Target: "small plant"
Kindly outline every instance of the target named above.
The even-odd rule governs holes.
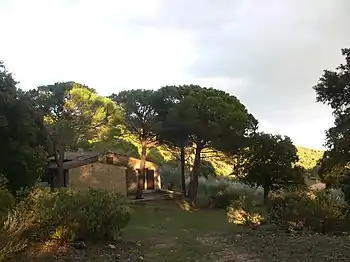
[[[244,197],[239,197],[239,199],[235,201],[228,207],[227,212],[228,219],[229,223],[232,223],[238,225],[243,225],[256,226],[261,224],[267,218],[267,213],[261,202],[259,202],[249,197],[243,196]]]

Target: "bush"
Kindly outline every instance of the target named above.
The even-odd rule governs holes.
[[[213,208],[226,209],[231,203],[231,202],[239,199],[239,194],[233,190],[228,188],[225,189],[216,193],[216,194],[209,196],[209,204],[211,208]]]
[[[348,170],[346,170],[343,175],[341,179],[340,178],[340,183],[341,189],[344,195],[345,201],[348,201],[346,202],[350,203],[350,171]]]
[[[239,197],[239,199],[235,201],[229,206],[227,210],[228,222],[238,225],[244,225],[255,226],[259,225],[264,222],[267,218],[267,213],[262,203],[262,202],[256,200],[246,196],[242,196],[244,197]]]
[[[180,169],[179,167],[174,167],[167,165],[165,165],[160,167],[160,172],[162,176],[162,179],[163,189],[168,189],[168,186],[171,182],[173,185],[175,190],[180,190],[181,187],[180,180],[181,182]]]
[[[119,194],[106,191],[96,190],[89,190],[88,193],[81,193],[76,194],[77,199],[76,202],[78,206],[82,206],[81,211],[81,217],[78,223],[77,234],[81,237],[93,240],[98,239],[114,239],[119,235],[122,228],[126,227],[130,219],[130,210],[125,198]]]
[[[116,193],[102,190],[74,191],[66,189],[62,189],[51,191],[50,188],[34,188],[28,192],[26,197],[15,206],[9,213],[0,230],[0,252],[6,255],[24,248],[28,240],[33,241],[45,241],[51,239],[57,239],[63,241],[73,240],[77,238],[92,241],[102,239],[111,240],[116,238],[127,224],[130,218],[129,208],[124,197]]]
[[[234,182],[227,179],[209,179],[207,180],[203,178],[199,180],[199,195],[201,195],[208,199],[208,203],[209,207],[214,208],[219,208],[226,209],[230,205],[232,201],[238,200],[240,196],[248,196],[252,198],[259,199],[260,196],[262,196],[262,192],[259,192],[260,189],[256,190],[249,187],[243,184],[238,182]]]
[[[312,230],[320,232],[325,230],[324,225],[326,220],[336,220],[345,218],[344,207],[342,203],[338,202],[333,198],[331,193],[325,190],[314,192],[305,190],[291,193],[277,194],[270,199],[269,204],[270,221],[274,223],[289,227],[299,225],[305,226]]]
[[[13,196],[8,190],[0,188],[0,224],[5,218],[10,208],[14,205],[15,201],[14,197]]]

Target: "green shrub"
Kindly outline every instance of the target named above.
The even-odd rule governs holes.
[[[258,190],[253,189],[241,183],[228,180],[229,179],[212,179],[204,180],[203,178],[199,180],[199,195],[208,199],[208,206],[212,208],[219,208],[226,209],[230,205],[232,201],[238,200],[240,196],[248,196],[252,198],[257,199],[263,195],[259,194]]]
[[[0,188],[0,224],[7,215],[9,209],[14,205],[15,201],[15,200],[13,196],[8,190]]]
[[[76,237],[90,240],[105,239],[114,239],[127,224],[130,218],[129,208],[126,204],[124,197],[116,193],[103,190],[74,191],[65,189],[61,189],[51,193],[48,188],[37,192],[34,191],[29,199],[29,206],[33,206],[37,213],[41,213],[41,222],[38,226],[38,233],[41,229],[42,237],[46,238],[57,231],[66,231],[68,235],[72,238]]]
[[[216,194],[209,196],[209,201],[210,207],[214,208],[225,209],[231,204],[231,202],[239,199],[239,194],[233,190],[228,188],[227,188],[223,190],[216,193]]]
[[[180,180],[181,176],[179,175],[181,174],[180,169],[179,167],[173,167],[168,165],[164,165],[160,167],[160,172],[162,176],[162,181],[163,189],[167,189],[169,184],[172,183],[176,192],[177,189],[179,192],[181,187]]]
[[[348,170],[346,170],[343,175],[340,181],[340,183],[341,189],[344,195],[345,201],[348,201],[346,202],[350,203],[350,171]]]
[[[245,196],[241,196],[238,200],[232,202],[230,206],[227,209],[228,222],[238,225],[244,225],[255,226],[260,224],[267,220],[268,215],[266,210],[262,202],[250,197]]]
[[[30,190],[25,198],[18,203],[8,214],[0,230],[0,253],[7,254],[23,249],[26,245],[27,241],[45,241],[54,238],[63,241],[72,240],[76,238],[92,241],[102,239],[111,240],[116,238],[127,224],[130,218],[129,208],[124,197],[116,193],[102,190],[74,191],[66,189],[62,189],[51,191],[50,188],[42,188],[38,187]]]
[[[82,216],[78,222],[78,229],[76,233],[81,237],[93,240],[98,239],[114,239],[119,235],[122,228],[126,227],[130,219],[130,210],[124,197],[118,194],[106,191],[96,190],[91,190],[86,193],[81,193],[77,194],[78,199],[77,204],[81,206]]]
[[[331,193],[325,190],[317,192],[307,191],[302,191],[290,193],[278,194],[272,197],[269,202],[269,207],[270,221],[274,223],[289,227],[298,224],[319,232],[324,230],[323,226],[326,220],[340,219],[345,217],[344,206],[333,199]]]

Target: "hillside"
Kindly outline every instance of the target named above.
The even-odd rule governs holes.
[[[297,147],[298,151],[299,161],[298,163],[306,169],[310,170],[316,166],[319,159],[320,160],[321,159],[323,155],[323,151],[322,150],[318,150],[301,147]]]
[[[229,176],[232,172],[232,164],[229,158],[222,153],[218,153],[214,154],[212,153],[208,153],[208,151],[204,151],[204,159],[212,164],[216,171],[217,175],[222,176]],[[323,151],[302,147],[297,147],[299,159],[298,164],[305,168],[305,169],[310,170],[314,168],[317,164],[317,162],[321,159],[323,155]],[[167,156],[167,160],[171,158],[168,151],[165,151],[161,148],[158,149],[159,154]],[[154,151],[158,151],[154,150],[152,155],[156,155]]]
[[[125,138],[117,140],[113,143],[109,142],[96,144],[95,150],[106,150],[106,149],[114,151],[120,154],[136,157],[140,157],[141,147],[131,139]],[[204,150],[202,155],[204,160],[212,165],[216,171],[217,175],[222,176],[227,176],[232,173],[232,161],[225,154],[218,152],[212,152],[209,150]],[[163,146],[157,146],[148,150],[147,159],[160,165],[178,165],[179,153],[173,150],[171,150]],[[323,156],[323,151],[301,147],[297,147],[299,159],[298,164],[308,170],[310,170],[316,166],[317,162]],[[188,162],[194,161],[192,152],[188,152]]]

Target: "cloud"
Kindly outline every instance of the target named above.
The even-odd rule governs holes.
[[[0,11],[0,23],[9,25],[1,30],[8,40],[0,42],[0,57],[20,82],[20,86],[26,89],[53,82],[73,80],[87,84],[95,88],[104,95],[124,89],[137,88],[157,88],[163,84],[170,84],[181,79],[186,80],[183,71],[195,60],[195,55],[190,49],[191,37],[180,30],[163,30],[156,27],[133,26],[131,21],[139,19],[146,19],[155,15],[157,1],[117,1],[103,0],[98,2],[89,0],[85,1],[45,1],[41,0],[25,1],[14,0],[6,3],[5,7]]]
[[[0,45],[0,57],[21,83],[21,87],[28,89],[38,85],[70,80],[79,81],[96,89],[103,95],[131,88],[157,88],[162,85],[191,83],[223,89],[236,95],[260,121],[262,130],[289,135],[298,144],[321,147],[324,138],[323,131],[332,124],[330,109],[315,103],[315,95],[312,89],[325,68],[333,68],[343,61],[339,50],[349,44],[350,4],[348,0],[331,1],[327,0],[216,0],[132,0],[124,1],[102,0],[31,0],[0,0],[0,23],[4,25]]]
[[[262,125],[265,131],[267,123],[275,127],[277,132],[285,132],[293,137],[297,143],[308,144],[313,132],[300,132],[300,128],[310,128],[314,130],[313,145],[321,144],[324,136],[324,132],[332,123],[330,109],[315,103],[315,94],[312,88],[317,82],[324,68],[334,68],[343,61],[341,56],[340,49],[350,44],[350,17],[347,12],[350,8],[350,2],[346,0],[333,1],[323,0],[289,0],[281,1],[275,0],[259,1],[255,0],[229,1],[198,1],[170,1],[163,1],[157,17],[148,23],[153,26],[161,24],[163,28],[172,28],[184,30],[195,37],[195,50],[198,58],[195,63],[191,65],[188,72],[197,78],[217,78],[231,80],[233,86],[224,88],[237,95],[259,119],[266,123]],[[236,78],[245,84],[238,88],[234,85]],[[304,124],[309,122],[315,125]]]

